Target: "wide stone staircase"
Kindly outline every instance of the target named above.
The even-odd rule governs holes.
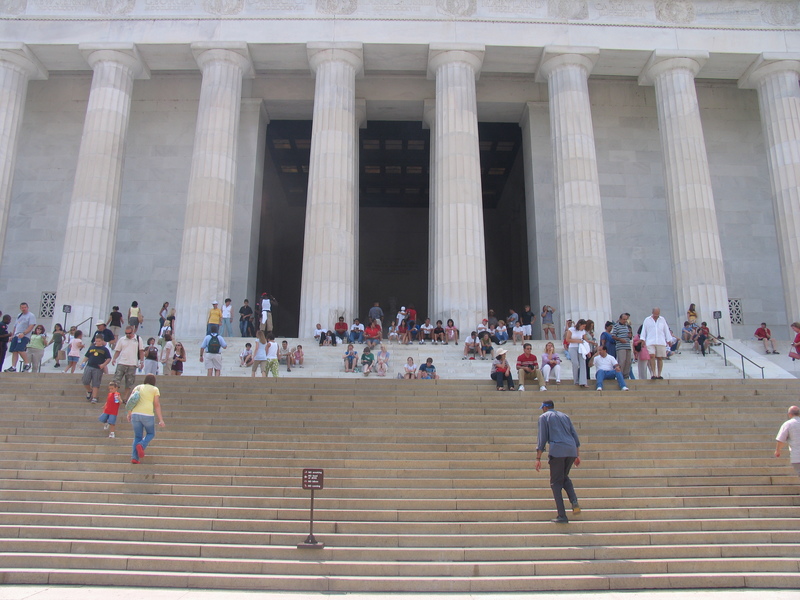
[[[548,392],[495,392],[491,381],[414,381],[351,379],[158,378],[166,421],[140,465],[130,464],[131,429],[124,420],[111,440],[96,420],[102,406],[86,404],[77,376],[1,374],[0,391],[0,584],[68,584],[268,590],[466,592],[750,587],[800,589],[800,482],[785,458],[773,458],[774,435],[800,390],[797,380],[638,381],[624,394],[611,381],[602,393],[562,385]],[[572,416],[582,440],[582,465],[572,473],[583,511],[566,526],[549,523],[555,512],[546,469],[534,471],[536,423],[544,397]],[[324,469],[324,489],[316,492],[314,533],[325,549],[297,549],[308,534],[310,493],[300,487],[303,468]]]

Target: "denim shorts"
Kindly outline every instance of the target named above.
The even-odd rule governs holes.
[[[27,346],[30,341],[30,337],[25,337],[19,338],[18,336],[14,335],[11,340],[9,347],[9,352],[24,352],[27,350]]]
[[[112,425],[116,425],[117,415],[113,415],[104,413],[98,417],[98,421],[104,423],[108,423]]]

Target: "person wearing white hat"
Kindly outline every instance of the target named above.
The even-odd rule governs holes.
[[[497,351],[491,367],[491,378],[496,381],[497,391],[505,391],[505,387],[504,382],[507,382],[509,391],[515,391],[511,369],[511,367],[507,361],[506,356],[506,350],[501,348]]]

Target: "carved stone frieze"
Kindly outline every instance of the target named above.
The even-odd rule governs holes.
[[[796,0],[769,0],[761,2],[761,16],[765,23],[772,25],[796,25],[800,19],[800,9]]]
[[[692,23],[695,19],[695,8],[694,3],[690,0],[655,0],[654,5],[656,17],[661,22],[677,24],[685,24]]]
[[[134,8],[137,0],[95,0],[95,9],[98,13],[106,15],[125,15],[130,13]]]
[[[437,9],[442,13],[450,16],[465,17],[474,15],[477,9],[477,0],[437,0]]]
[[[548,16],[553,18],[579,20],[588,18],[588,4],[587,0],[548,0]]]
[[[317,11],[324,14],[341,15],[347,15],[352,14],[357,10],[358,4],[357,0],[317,0]]]
[[[9,15],[19,15],[25,12],[27,5],[27,0],[0,0],[0,14]]]
[[[633,18],[643,18],[647,17],[649,8],[644,2],[633,0],[600,0],[593,3],[593,8],[602,16],[608,18],[614,17]]]
[[[203,7],[206,12],[217,15],[233,15],[238,14],[244,9],[244,0],[203,0]]]

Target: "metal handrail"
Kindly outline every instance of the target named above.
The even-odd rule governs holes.
[[[82,325],[88,321],[90,324],[89,330],[90,328],[90,331],[93,327],[93,317],[90,316],[82,321],[76,325],[75,324],[76,329],[79,329]]]
[[[721,339],[710,335],[710,338],[715,340],[723,346],[723,357],[725,366],[728,366],[728,362],[726,352],[726,348],[729,348],[741,357],[742,365],[742,375],[743,379],[746,379],[745,366],[744,361],[746,360],[761,370],[761,378],[765,380],[764,367],[759,365],[725,342]]]

